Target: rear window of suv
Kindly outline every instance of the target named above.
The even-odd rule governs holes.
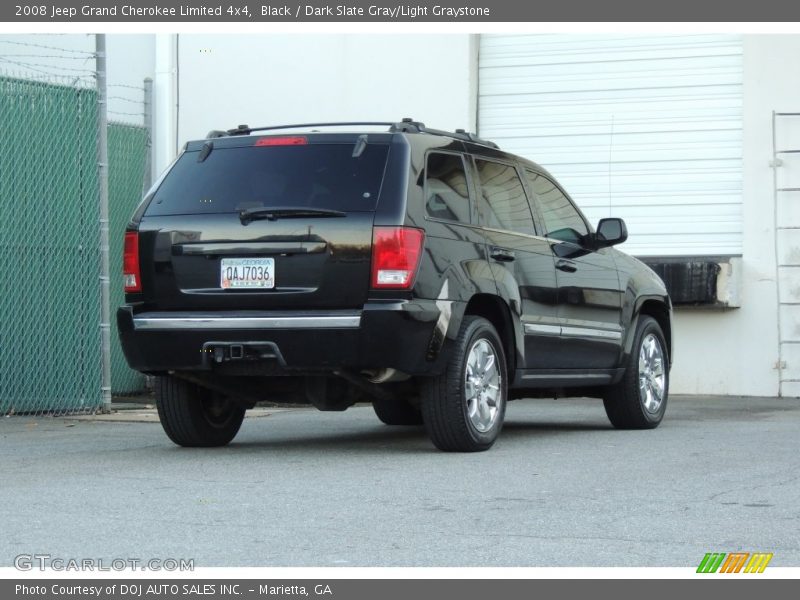
[[[353,144],[314,144],[290,146],[255,146],[214,149],[200,162],[200,151],[187,151],[180,157],[157,190],[147,210],[147,216],[236,212],[253,207],[301,207],[333,209],[351,212],[374,210],[382,181],[388,153],[388,144],[369,144],[355,158]]]

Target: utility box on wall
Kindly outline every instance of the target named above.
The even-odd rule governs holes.
[[[735,256],[726,256],[722,257],[645,257],[640,259],[658,274],[665,283],[674,306],[723,309],[740,307],[741,257]]]

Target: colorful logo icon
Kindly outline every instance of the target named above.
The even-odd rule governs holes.
[[[773,553],[755,553],[739,552],[737,553],[706,553],[699,565],[696,572],[701,573],[763,573],[773,556]]]

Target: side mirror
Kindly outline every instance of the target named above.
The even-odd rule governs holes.
[[[599,221],[596,232],[594,235],[594,245],[596,249],[612,246],[623,243],[627,240],[628,236],[627,228],[623,219],[617,218],[604,218]]]

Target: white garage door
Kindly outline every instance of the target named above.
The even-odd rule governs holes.
[[[625,218],[631,235],[623,250],[641,256],[741,254],[742,138],[742,37],[723,35],[672,36],[574,35],[482,35],[480,44],[478,129],[480,136],[497,142],[502,148],[541,163],[555,175],[593,222],[607,215]]]

